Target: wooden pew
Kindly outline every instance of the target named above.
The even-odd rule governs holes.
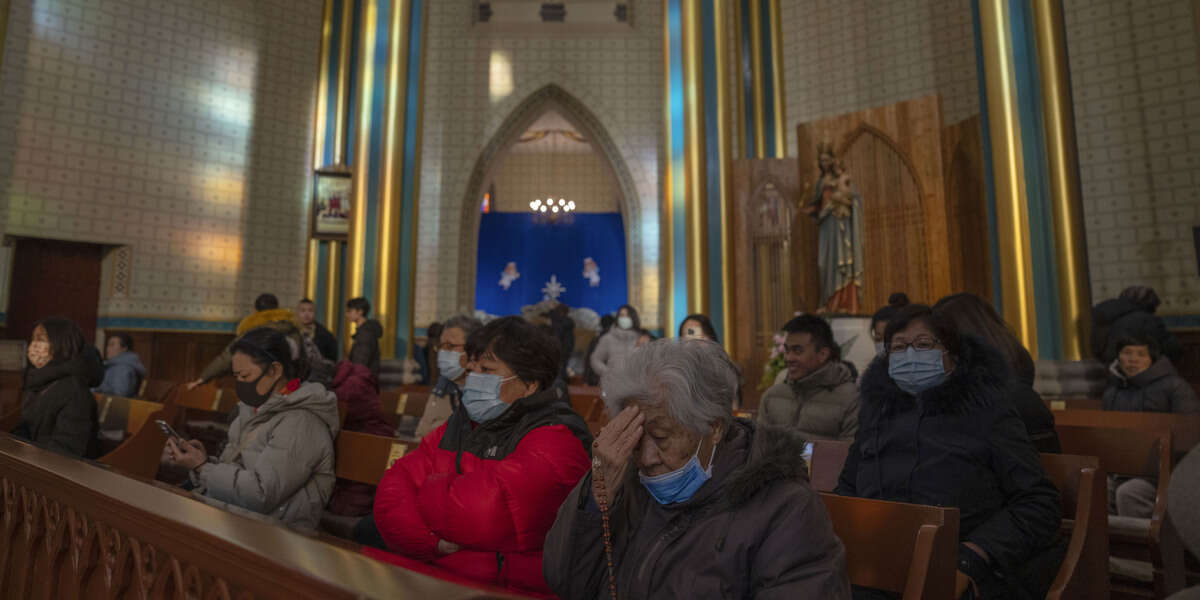
[[[848,572],[852,584],[902,594],[902,600],[952,600],[955,583],[959,537],[959,512],[957,508],[944,508],[840,496],[821,492],[835,531],[845,546]],[[907,566],[903,564],[904,557],[909,557]]]
[[[851,442],[831,440],[815,440],[813,444],[813,450],[810,468],[810,480],[813,488],[820,492],[832,492],[836,487],[844,464],[851,446]]]
[[[191,408],[204,410],[219,411],[222,406],[222,399],[225,395],[224,391],[211,382],[188,391],[185,386],[178,386],[174,393],[173,402],[185,408]]]
[[[1178,458],[1200,443],[1200,414],[1180,414],[1153,412],[1113,411],[1082,409],[1053,410],[1056,425],[1090,427],[1133,429],[1152,431],[1167,431],[1171,432],[1174,457]]]
[[[1111,556],[1149,562],[1153,570],[1153,592],[1127,582],[1113,580],[1112,593],[1126,597],[1164,597],[1182,588],[1184,575],[1184,559],[1182,543],[1167,520],[1166,493],[1171,467],[1171,435],[1170,431],[1109,427],[1093,427],[1055,424],[1064,453],[1098,457],[1100,465],[1107,473],[1158,479],[1158,490],[1154,510],[1150,519],[1108,516],[1109,546]]]
[[[0,591],[5,597],[24,598],[134,597],[147,598],[289,598],[306,599],[407,598],[446,598],[450,599],[517,598],[501,589],[453,583],[370,559],[348,544],[332,545],[261,519],[226,512],[144,480],[108,471],[102,466],[45,451],[0,432],[0,510]]]
[[[410,450],[415,449],[419,443],[358,432],[340,431],[335,443],[336,449],[335,475],[339,478],[372,485],[377,485],[386,470],[398,459]]]
[[[1082,396],[1043,396],[1043,401],[1050,409],[1055,411],[1064,410],[1101,410],[1103,403],[1101,398]]]
[[[423,415],[432,390],[430,386],[401,386],[401,387],[380,391],[381,411],[385,419],[394,427],[398,427],[406,417],[411,421],[419,421]],[[414,429],[417,423],[413,423]]]
[[[180,409],[178,405],[170,404],[165,405],[149,401],[111,396],[103,396],[104,402],[100,410],[106,417],[114,411],[119,411],[125,414],[125,432],[127,437],[116,448],[97,459],[100,463],[112,466],[126,473],[149,479],[153,479],[158,471],[164,446],[167,438],[155,421],[162,420],[168,423],[176,423]]]
[[[1089,600],[1109,597],[1107,503],[1106,476],[1096,457],[1061,454],[1041,454],[1041,463],[1048,477],[1060,491],[1065,530],[1070,533],[1068,549],[1059,571],[1046,596],[1047,600]]]
[[[141,399],[159,402],[165,402],[168,396],[178,385],[175,381],[164,380],[146,379],[143,383]]]

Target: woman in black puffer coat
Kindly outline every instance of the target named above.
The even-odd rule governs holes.
[[[835,492],[841,495],[960,508],[959,586],[969,591],[965,598],[1020,600],[1044,597],[1065,553],[1066,544],[1057,534],[1062,520],[1059,493],[1047,477],[1016,409],[1008,397],[1010,370],[1000,352],[975,337],[961,336],[950,320],[921,305],[909,305],[890,319],[885,335],[886,354],[876,358],[860,380],[860,426]],[[855,598],[889,597],[877,591],[855,589]]]
[[[11,433],[55,451],[92,459],[98,455],[98,429],[96,401],[90,389],[98,385],[103,378],[104,366],[97,350],[88,345],[77,324],[65,318],[51,317],[37,323],[27,353],[29,363],[25,375],[21,420]]]

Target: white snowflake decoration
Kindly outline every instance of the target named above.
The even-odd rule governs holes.
[[[542,289],[544,295],[544,299],[557,300],[559,296],[565,292],[568,289],[557,280],[556,275],[552,275],[550,279]]]

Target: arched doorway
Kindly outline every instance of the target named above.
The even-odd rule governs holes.
[[[626,278],[631,302],[636,302],[637,288],[632,256],[631,233],[638,218],[635,186],[627,166],[611,137],[595,115],[581,102],[559,86],[551,84],[542,88],[528,97],[517,106],[488,142],[475,162],[462,203],[461,229],[463,242],[459,248],[459,278],[457,306],[474,307],[476,295],[477,257],[481,215],[480,202],[504,156],[518,140],[538,119],[551,112],[559,114],[606,159],[616,181],[617,205],[625,231]]]

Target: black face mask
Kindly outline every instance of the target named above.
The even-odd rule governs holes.
[[[258,393],[257,389],[257,385],[267,374],[266,370],[255,381],[236,381],[236,393],[240,401],[252,407],[258,408],[266,402],[272,394],[273,389],[278,380],[272,384],[267,393],[263,394]]]

